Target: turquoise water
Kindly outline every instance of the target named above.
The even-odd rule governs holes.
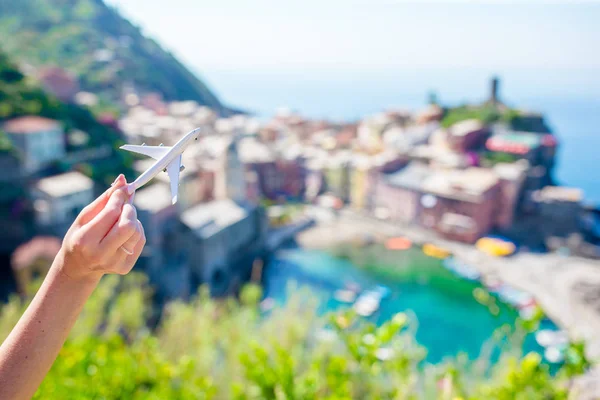
[[[300,249],[281,250],[266,268],[264,280],[266,297],[271,297],[281,302],[285,301],[292,282],[297,283],[299,287],[308,287],[321,299],[320,312],[325,312],[348,306],[337,301],[332,297],[335,290],[343,288],[349,283],[356,283],[363,289],[368,289],[378,285],[384,285],[391,289],[391,295],[382,301],[380,310],[369,319],[373,322],[380,323],[388,319],[396,313],[403,311],[415,314],[418,323],[416,334],[417,341],[428,349],[427,362],[437,362],[447,356],[456,355],[460,352],[465,352],[473,359],[479,356],[482,346],[491,338],[494,331],[503,324],[514,322],[516,311],[502,306],[498,316],[493,316],[486,307],[476,302],[469,291],[461,292],[453,289],[453,282],[449,281],[444,284],[436,283],[426,283],[404,277],[395,277],[391,274],[384,274],[358,267],[349,261],[334,257],[325,252]],[[525,343],[525,350],[541,350],[531,337]]]

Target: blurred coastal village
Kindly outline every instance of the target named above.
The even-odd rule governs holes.
[[[352,123],[308,119],[283,108],[265,122],[245,113],[226,117],[194,101],[165,102],[159,93],[140,94],[131,87],[124,88],[121,101],[125,111],[119,120],[104,115],[101,122],[118,129],[124,142],[149,145],[170,144],[195,127],[203,128],[204,138],[184,153],[179,202],[172,205],[166,173],[136,193],[135,204],[149,240],[139,267],[147,272],[163,298],[186,297],[201,283],[209,283],[214,294],[233,293],[267,261],[270,253],[296,233],[318,221],[316,209],[348,212],[402,226],[418,226],[445,239],[472,244],[490,233],[500,234],[519,244],[522,249],[564,251],[588,257],[599,256],[592,223],[594,210],[585,209],[581,189],[553,185],[552,175],[558,143],[540,114],[510,109],[499,99],[499,79],[493,78],[487,102],[448,110],[431,98],[428,106],[418,111],[388,110]],[[114,150],[106,143],[80,151],[68,149],[90,140],[86,132],[66,129],[59,121],[30,114],[2,121],[2,130],[11,144],[0,155],[3,184],[9,187],[25,186],[24,192],[4,193],[2,219],[3,251],[11,254],[10,265],[21,288],[33,274],[29,269],[39,257],[52,259],[60,246],[60,239],[78,212],[105,188],[86,176],[84,165],[110,156]],[[95,94],[80,91],[77,79],[60,68],[49,68],[39,76],[44,88],[62,101],[92,107],[98,102]],[[133,176],[140,174],[154,161],[138,158],[132,162]],[[68,160],[80,168],[53,175],[54,164]],[[311,205],[302,212],[290,212],[300,205]],[[492,123],[486,123],[484,113],[494,116]]]
[[[56,16],[43,1],[31,0],[0,5],[0,37],[9,38],[0,51],[0,299],[14,292],[23,294],[34,278],[44,275],[60,248],[62,238],[77,214],[123,172],[131,182],[154,162],[118,149],[123,144],[171,145],[192,129],[200,127],[204,135],[183,153],[178,202],[172,205],[168,176],[162,174],[135,193],[134,202],[148,241],[135,269],[146,273],[154,290],[153,300],[161,306],[171,299],[189,299],[205,284],[215,298],[235,294],[249,281],[260,283],[277,250],[288,246],[323,249],[349,244],[359,250],[377,242],[392,253],[417,248],[428,256],[444,260],[444,265],[462,278],[479,283],[527,316],[540,306],[563,331],[551,331],[554,357],[567,336],[586,339],[591,356],[600,356],[600,230],[598,205],[586,203],[581,188],[560,186],[553,176],[560,142],[543,115],[534,110],[521,110],[502,89],[501,77],[490,77],[488,93],[481,93],[482,101],[458,105],[444,105],[431,92],[420,110],[386,109],[355,121],[314,120],[303,116],[301,111],[281,108],[266,118],[226,106],[170,54],[99,0],[86,3],[87,7],[62,7]],[[352,289],[337,294],[350,298],[360,316],[372,316],[389,289],[380,287],[365,296]],[[53,34],[36,35],[50,24]],[[266,298],[260,307],[273,307]],[[57,51],[48,55],[47,46]]]

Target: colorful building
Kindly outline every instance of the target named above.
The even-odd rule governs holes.
[[[462,170],[436,170],[426,177],[422,184],[422,196],[420,200],[422,208],[420,219],[421,225],[434,229],[444,237],[453,240],[474,243],[477,239],[486,234],[494,227],[499,197],[499,179],[493,170],[482,168],[469,168]]]
[[[231,200],[226,199],[200,204],[185,211],[181,216],[181,220],[184,226],[188,251],[188,257],[192,272],[197,282],[208,284],[214,296],[228,293],[243,280],[244,275],[248,273],[252,263],[242,262],[242,258],[253,258],[262,248],[266,223],[263,215],[258,207],[246,207]]]
[[[453,151],[462,153],[482,147],[485,143],[486,138],[489,136],[489,130],[480,120],[471,119],[455,123],[446,130],[447,134],[447,141],[449,146]]]
[[[62,234],[66,233],[67,229],[84,207],[93,201],[94,197],[94,184],[92,180],[79,172],[71,172],[63,174],[41,179],[35,183],[32,189],[32,195],[35,213],[35,218],[36,224],[42,232],[49,232],[57,234]]]
[[[35,116],[25,116],[6,121],[2,126],[2,130],[6,133],[16,149],[20,152],[22,165],[25,172],[29,174],[34,173],[47,166],[54,161],[60,160],[65,154],[65,144],[64,131],[59,122],[51,119]]]
[[[432,168],[424,164],[413,162],[403,169],[393,174],[380,174],[374,188],[374,211],[380,215],[387,215],[389,219],[409,224],[413,223],[436,231],[446,238],[471,243],[490,231],[494,227],[499,198],[499,179],[493,170],[481,168],[470,168],[462,170]]]

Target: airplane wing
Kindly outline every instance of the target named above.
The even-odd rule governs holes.
[[[176,158],[168,165],[166,169],[169,177],[172,197],[172,204],[175,204],[177,202],[179,181],[179,176],[181,165],[181,160],[182,156],[180,155]]]
[[[128,145],[124,145],[120,147],[121,149],[141,154],[151,157],[155,159],[159,159],[167,153],[171,148],[167,146],[154,146]]]

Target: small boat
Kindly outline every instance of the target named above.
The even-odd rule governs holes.
[[[459,261],[454,257],[449,257],[444,260],[443,264],[447,269],[464,278],[470,280],[478,280],[481,276],[478,270],[465,263]]]
[[[568,343],[569,339],[567,333],[563,331],[556,331],[548,329],[544,329],[539,331],[535,335],[535,340],[540,346],[548,348],[560,346],[564,346]]]
[[[475,245],[479,250],[487,254],[497,257],[503,257],[511,255],[517,250],[515,244],[509,241],[498,238],[492,237],[485,237],[478,240]]]
[[[441,247],[434,245],[430,243],[427,243],[423,245],[422,250],[425,255],[436,258],[443,259],[448,258],[451,254],[451,252]]]
[[[371,316],[374,312],[378,310],[380,306],[381,300],[386,297],[390,295],[390,289],[382,285],[378,285],[375,289],[366,291],[362,294],[358,298],[353,307],[357,314],[361,316],[366,317]]]
[[[564,358],[564,347],[549,347],[545,349],[544,354],[544,358],[549,362],[554,364],[563,362]]]
[[[511,287],[505,284],[498,292],[499,297],[505,302],[515,307],[519,308],[523,308],[528,305],[534,303],[534,298],[528,293]]]
[[[519,315],[522,319],[527,321],[532,319],[536,314],[538,310],[537,306],[534,304],[530,305],[532,306],[527,306],[519,309]]]
[[[385,243],[385,247],[389,250],[406,250],[410,249],[412,245],[412,241],[410,239],[403,237],[396,237],[388,239]]]
[[[354,304],[354,309],[358,315],[365,317],[371,316],[374,312],[378,310],[380,305],[380,301],[374,297],[367,297],[361,298]]]
[[[503,283],[498,277],[490,275],[491,276],[485,276],[482,280],[483,285],[491,292],[498,292],[504,285]]]
[[[339,289],[334,292],[334,298],[338,301],[344,303],[353,303],[357,296],[356,292],[351,290]]]

